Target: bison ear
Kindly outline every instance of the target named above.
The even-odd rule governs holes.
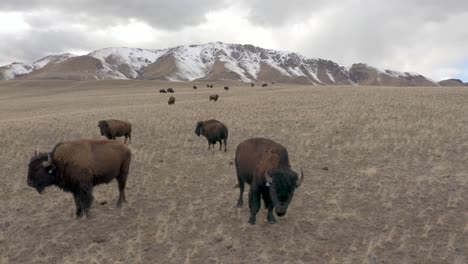
[[[272,177],[271,177],[269,172],[270,168],[268,168],[265,172],[264,176],[266,181],[266,185],[269,186],[271,185],[272,181]]]
[[[301,169],[301,176],[298,180],[296,184],[296,189],[300,187],[303,182],[304,178],[304,176],[302,168]]]

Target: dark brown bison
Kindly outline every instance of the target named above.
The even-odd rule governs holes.
[[[162,93],[166,93],[166,90],[164,89],[160,89],[159,92]]]
[[[249,84],[252,86],[250,87],[254,87],[254,83]]]
[[[173,88],[168,88],[167,91],[169,93],[174,93],[174,92]]]
[[[217,99],[218,101],[219,95],[215,94],[214,95],[210,95],[209,97],[209,101],[215,101],[216,103]]]
[[[235,161],[238,183],[240,191],[237,207],[242,207],[243,201],[244,183],[250,184],[249,197],[250,218],[248,222],[255,225],[256,219],[256,215],[260,209],[261,203],[260,198],[263,198],[265,206],[268,210],[267,220],[271,224],[276,222],[273,212],[273,207],[278,216],[284,216],[293,197],[295,189],[300,186],[303,181],[304,176],[301,168],[301,177],[299,178],[297,173],[291,170],[287,151],[285,147],[269,139],[263,138],[251,138],[240,143],[236,150]]]
[[[269,85],[265,83],[264,84],[263,82],[262,87],[267,87]]]
[[[197,86],[195,85],[194,84],[193,89],[197,89]]]
[[[98,126],[100,129],[101,136],[104,136],[109,139],[116,139],[116,137],[120,137],[125,136],[124,143],[127,143],[127,138],[129,139],[129,143],[131,143],[131,139],[132,125],[127,121],[118,120],[112,119],[108,119],[110,120],[102,120],[98,122]]]
[[[228,91],[229,89],[229,87],[228,86],[224,86],[224,90]]]
[[[227,149],[228,129],[224,124],[217,120],[211,119],[212,120],[201,121],[197,122],[195,132],[195,134],[199,136],[201,135],[205,136],[208,141],[209,146],[208,147],[208,151],[210,148],[212,144],[214,149],[215,143],[219,142],[220,146],[219,150],[221,150],[223,142],[224,144],[224,150],[226,153]]]
[[[41,195],[46,187],[54,185],[60,188],[66,192],[72,192],[76,207],[76,216],[81,217],[84,215],[88,216],[88,211],[93,201],[92,191],[94,186],[104,183],[108,183],[115,178],[118,182],[119,196],[117,203],[117,207],[121,207],[122,203],[126,201],[125,192],[125,187],[131,159],[131,153],[128,147],[124,144],[117,141],[101,140],[77,140],[58,143],[50,153],[35,153],[29,163],[27,184],[36,189]]]
[[[214,86],[212,83],[209,87],[209,88],[213,88]]]
[[[175,97],[173,96],[171,96],[168,101],[168,103],[169,105],[174,104],[175,104]]]

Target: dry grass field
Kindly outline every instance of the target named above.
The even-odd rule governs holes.
[[[191,83],[168,83],[152,81],[107,81],[85,82],[53,81],[0,81],[1,182],[0,187],[0,263],[372,263],[468,263],[468,88],[323,87],[272,85],[266,88],[230,83],[230,91],[223,91],[224,83],[216,83],[212,90],[202,83],[193,91]],[[42,196],[26,184],[27,165],[35,149],[50,151],[59,141],[82,138],[100,138],[97,121],[108,118],[126,119],[133,123],[132,145],[133,158],[127,185],[127,202],[120,210],[115,206],[118,194],[116,181],[95,187],[95,199],[106,204],[93,203],[90,219],[75,219],[72,195],[50,186]],[[267,223],[265,209],[260,210],[255,227],[248,224],[248,204],[240,209],[234,208],[239,191],[233,187],[237,182],[233,161],[236,145],[247,138],[259,136],[271,138],[287,147],[293,169],[304,168],[305,178],[302,188],[295,195],[286,216],[273,225]],[[211,118],[224,122],[229,128],[228,151],[207,150],[207,141],[194,134],[196,121]],[[167,105],[169,94],[159,94],[158,89],[169,87],[175,88],[176,105]],[[219,102],[208,102],[208,95],[217,92],[220,96]]]

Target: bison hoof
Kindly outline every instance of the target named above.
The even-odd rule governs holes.
[[[256,224],[256,219],[254,219],[250,218],[248,222],[249,224],[254,225]]]
[[[274,219],[268,219],[268,223],[271,224],[275,224],[276,222],[276,220]]]

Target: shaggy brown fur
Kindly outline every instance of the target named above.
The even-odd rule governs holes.
[[[115,138],[120,137],[125,136],[124,143],[127,143],[127,138],[129,141],[129,145],[131,142],[131,138],[132,126],[130,122],[121,120],[110,119],[108,120],[102,120],[98,122],[98,126],[100,129],[101,136],[104,136],[109,139],[117,139]]]
[[[255,224],[256,220],[256,215],[260,208],[260,198],[263,198],[265,206],[268,210],[267,221],[272,224],[276,222],[273,212],[273,207],[279,217],[285,215],[294,194],[294,190],[299,187],[303,180],[303,173],[299,179],[297,173],[291,170],[287,151],[285,147],[269,139],[263,138],[251,138],[239,144],[236,150],[235,161],[238,183],[240,191],[237,207],[242,207],[243,203],[243,195],[245,182],[250,185],[249,196],[249,203],[250,213],[249,224]]]
[[[228,129],[224,124],[217,120],[211,119],[212,120],[201,121],[197,122],[195,132],[198,136],[202,135],[206,137],[209,143],[208,150],[210,149],[211,145],[213,145],[213,149],[216,143],[219,142],[220,146],[219,150],[221,150],[224,141],[224,150],[226,153],[227,149]]]
[[[168,88],[167,91],[169,93],[174,93],[174,92],[173,88]]]
[[[197,88],[196,84],[194,87],[193,85],[193,89],[197,89]]]
[[[162,93],[166,93],[166,90],[164,89],[160,89],[159,92]]]
[[[76,216],[80,217],[84,215],[88,216],[88,212],[93,200],[92,190],[94,186],[104,183],[108,183],[115,178],[118,182],[119,196],[117,206],[119,207],[126,201],[125,192],[125,187],[131,159],[131,153],[128,147],[124,144],[118,141],[100,140],[77,140],[58,143],[50,153],[43,153],[37,154],[31,158],[29,165],[27,184],[33,187],[41,194],[46,187],[53,185],[73,194],[76,207]]]
[[[265,83],[261,85],[263,86],[261,87],[267,87],[269,85]]]
[[[171,96],[168,101],[168,103],[169,105],[174,104],[175,104],[175,97],[173,96]]]
[[[228,91],[226,90],[229,90],[229,88],[230,87],[226,86],[225,85],[224,90]]]
[[[209,97],[209,101],[215,101],[216,103],[217,99],[218,101],[219,95],[215,94],[214,95],[210,95]]]

